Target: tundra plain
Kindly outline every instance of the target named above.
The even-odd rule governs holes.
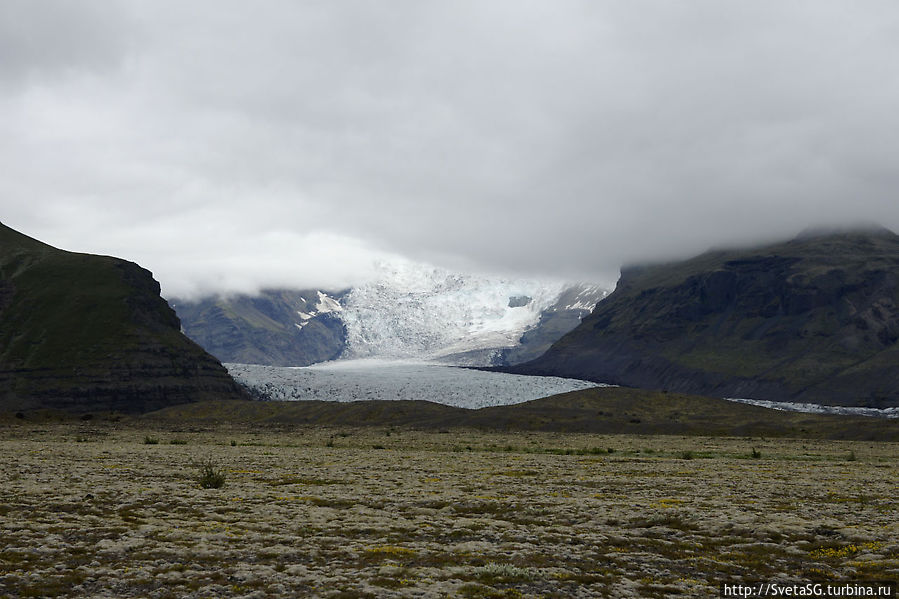
[[[168,423],[126,419],[119,421],[8,420],[0,425],[0,596],[194,597],[717,597],[722,581],[899,580],[899,444],[882,442],[661,435],[614,435],[463,430],[417,430],[407,427],[343,427]],[[226,476],[222,488],[201,488],[197,478],[205,462]]]

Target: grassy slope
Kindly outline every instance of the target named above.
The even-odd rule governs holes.
[[[108,337],[128,341],[126,302],[129,292],[112,258],[61,252],[2,226],[0,230],[0,271],[4,280],[15,290],[8,305],[0,313],[0,360],[5,365],[23,368],[62,367],[86,361],[99,360],[108,349],[102,341]]]
[[[899,421],[873,418],[803,414],[777,411],[705,397],[610,387],[571,392],[516,405],[469,410],[422,401],[377,401],[342,403],[317,401],[287,402],[205,402],[173,407],[146,415],[145,419],[200,423],[228,422],[279,425],[374,426],[409,426],[425,428],[473,428],[508,431],[532,430],[608,434],[657,434],[789,437],[899,441]]]
[[[89,399],[92,395],[116,396],[126,385],[133,396],[144,384],[155,397],[154,405],[174,403],[202,387],[237,398],[236,387],[219,363],[180,333],[176,315],[159,295],[159,288],[149,272],[132,263],[117,258],[67,252],[42,243],[0,224],[0,398],[24,407],[39,406],[49,396]]]

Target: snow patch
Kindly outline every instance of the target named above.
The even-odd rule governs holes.
[[[318,291],[318,302],[315,307],[316,312],[319,314],[334,312],[341,312],[343,309],[339,302],[321,291]]]
[[[314,318],[319,315],[338,312],[342,312],[342,307],[336,299],[332,298],[322,291],[318,291],[318,300],[311,312],[307,312],[300,310],[296,311],[301,320],[299,323],[294,323],[296,327],[300,330]],[[301,297],[300,299],[304,302],[304,305],[308,305],[308,301]]]

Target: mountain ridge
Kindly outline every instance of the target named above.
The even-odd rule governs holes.
[[[716,249],[684,261],[625,267],[615,291],[573,330],[555,343],[542,357],[507,370],[523,374],[565,376],[634,387],[718,396],[890,408],[899,402],[899,236],[882,228],[804,235],[785,242],[760,247],[726,250]]]

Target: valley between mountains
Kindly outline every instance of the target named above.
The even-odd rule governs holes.
[[[490,279],[409,264],[386,269],[379,280],[348,290],[268,290],[256,295],[164,301],[152,274],[127,260],[62,251],[0,225],[0,592],[1,597],[320,597],[337,599],[391,597],[718,597],[722,582],[890,581],[899,579],[898,418],[801,413],[726,401],[725,397],[858,408],[886,416],[899,402],[899,237],[884,229],[813,233],[771,246],[713,251],[683,262],[625,268],[614,293],[595,286]],[[313,387],[304,374],[344,372],[387,358],[402,365],[390,373],[381,367],[378,400],[368,397],[375,383]],[[471,388],[440,377],[421,382],[440,368],[469,379]],[[237,384],[220,361],[230,355],[250,364],[228,364],[248,385]],[[493,391],[484,380],[519,381]]]

